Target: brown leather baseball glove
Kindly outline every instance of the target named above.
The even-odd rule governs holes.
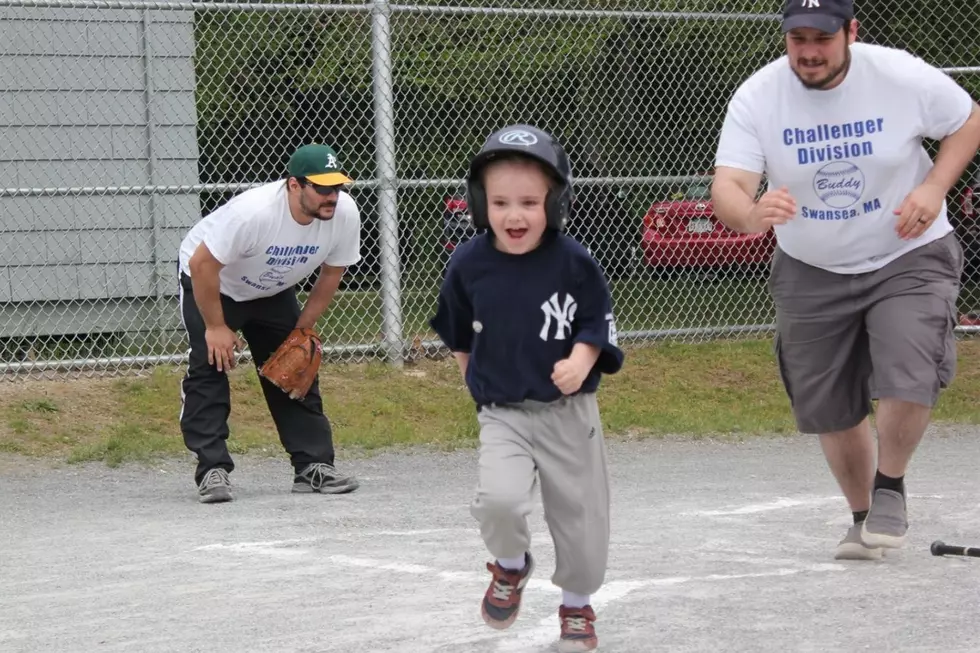
[[[316,332],[311,328],[293,329],[286,339],[269,358],[260,369],[260,374],[288,394],[293,399],[303,399],[316,378],[322,360],[322,343]]]

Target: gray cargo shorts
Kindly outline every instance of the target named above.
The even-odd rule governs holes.
[[[956,373],[956,341],[957,303],[964,256],[956,236],[952,233],[907,253],[876,271],[852,275],[837,274],[808,265],[787,255],[777,247],[771,265],[769,289],[776,306],[776,333],[774,347],[779,372],[800,432],[817,434],[844,430],[855,426],[872,412],[872,400],[891,398],[934,407],[941,390],[949,385]]]

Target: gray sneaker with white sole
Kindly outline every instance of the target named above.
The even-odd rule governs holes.
[[[200,503],[211,503],[232,501],[232,497],[230,489],[229,473],[224,468],[212,468],[204,475],[198,489]]]
[[[861,530],[864,522],[860,522],[851,526],[848,530],[844,538],[838,543],[835,555],[835,559],[840,560],[880,560],[883,555],[883,550],[879,547],[871,547],[865,544],[861,538]]]
[[[333,465],[319,462],[310,464],[294,476],[293,493],[342,494],[352,492],[359,487],[359,482],[355,477],[342,474],[337,471]]]
[[[879,488],[874,493],[871,507],[861,530],[861,540],[870,547],[899,548],[903,547],[908,527],[906,497],[901,493],[891,490]]]

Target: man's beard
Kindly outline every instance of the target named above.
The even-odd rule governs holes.
[[[317,206],[309,206],[304,197],[300,196],[300,207],[307,216],[313,219],[320,220],[322,221],[332,219],[335,214],[337,202],[327,203],[327,205],[333,210],[329,218],[322,217],[320,214]]]
[[[803,78],[799,72],[794,69],[794,72],[803,86],[811,90],[819,90],[824,88],[837,78],[840,75],[848,70],[850,65],[851,59],[849,48],[845,44],[845,55],[843,63],[839,67],[823,78],[815,82],[810,82]]]

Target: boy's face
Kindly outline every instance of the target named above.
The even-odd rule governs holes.
[[[484,182],[487,197],[489,222],[495,236],[495,246],[502,251],[512,254],[524,254],[538,246],[546,227],[545,199],[549,190],[549,178],[534,161],[509,160],[491,164],[485,171]]]

